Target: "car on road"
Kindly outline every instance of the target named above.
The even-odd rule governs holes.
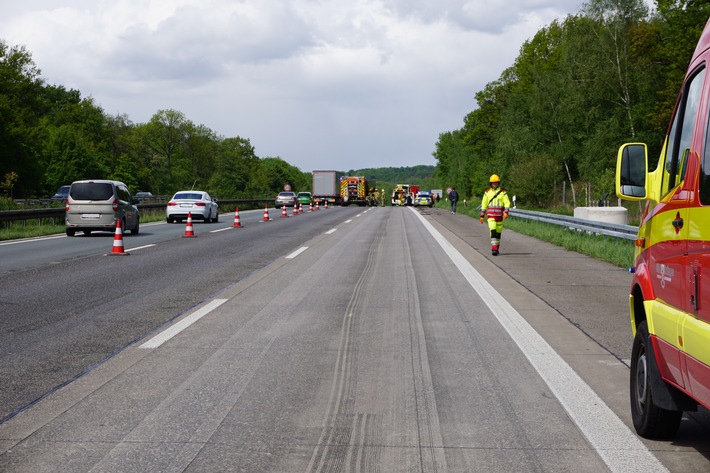
[[[134,196],[137,200],[141,201],[145,201],[153,199],[154,195],[150,192],[137,192]]]
[[[175,193],[166,206],[166,217],[167,223],[180,222],[187,219],[189,213],[192,219],[202,220],[206,223],[213,222],[218,222],[219,218],[218,204],[207,192],[195,190],[188,190]]]
[[[426,191],[421,191],[417,193],[413,203],[414,207],[421,206],[427,206],[431,208],[433,206],[433,202],[432,197],[430,192]]]
[[[64,185],[59,188],[59,189],[51,198],[52,201],[62,201],[62,202],[66,201],[71,186],[69,185]]]
[[[283,206],[292,207],[296,204],[297,197],[295,192],[286,191],[284,192],[280,192],[277,196],[275,200],[275,208],[280,208]]]
[[[298,203],[302,205],[310,205],[313,201],[312,194],[309,192],[299,192],[296,197]]]
[[[116,222],[120,220],[123,234],[130,229],[132,234],[139,234],[139,211],[136,205],[137,201],[132,196],[126,185],[120,181],[106,180],[81,180],[72,183],[66,200],[65,212],[66,232],[67,236],[74,236],[77,231],[81,231],[87,236],[93,231],[108,231],[115,232]]]

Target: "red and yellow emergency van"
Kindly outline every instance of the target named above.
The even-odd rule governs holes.
[[[625,144],[620,148],[617,159],[616,194],[625,200],[646,201],[636,242],[633,280],[630,292],[630,312],[634,339],[632,351],[630,383],[631,411],[634,426],[639,435],[650,438],[672,437],[677,431],[684,411],[696,410],[699,403],[710,409],[710,72],[710,20],[702,33],[686,75],[655,171],[649,169],[647,146],[642,143]]]

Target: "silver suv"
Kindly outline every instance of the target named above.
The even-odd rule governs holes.
[[[125,233],[128,229],[134,235],[139,233],[139,212],[136,205],[137,201],[132,197],[126,185],[122,182],[109,180],[84,180],[72,182],[66,202],[66,236],[74,236],[77,230],[89,235],[93,231],[115,231],[117,220],[121,219],[122,229]]]

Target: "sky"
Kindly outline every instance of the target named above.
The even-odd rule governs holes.
[[[0,39],[10,46],[25,46],[46,83],[80,91],[83,97],[89,97],[109,115],[126,115],[133,124],[147,123],[158,110],[177,110],[196,125],[204,125],[223,138],[238,137],[249,139],[258,157],[278,157],[306,172],[319,169],[343,170],[437,164],[432,155],[440,134],[462,128],[464,116],[476,108],[475,95],[513,64],[523,43],[552,22],[580,12],[581,0],[23,0],[0,0]]]

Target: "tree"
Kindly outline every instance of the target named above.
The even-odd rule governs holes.
[[[159,110],[143,128],[145,142],[152,155],[152,159],[149,164],[158,175],[161,181],[168,185],[164,187],[173,186],[173,162],[183,150],[187,137],[188,121],[182,113],[174,110]]]
[[[41,105],[38,99],[43,84],[40,78],[40,71],[33,62],[30,53],[23,47],[10,47],[4,41],[0,41],[0,177],[13,172],[17,177],[13,185],[16,196],[26,196],[34,193],[38,183],[42,183],[42,167],[37,158],[42,136],[39,124],[41,116]]]
[[[266,195],[268,186],[258,158],[255,154],[253,147],[248,139],[237,137],[222,140],[217,153],[215,171],[210,181],[210,187],[213,193],[221,198],[242,198]]]
[[[625,113],[629,134],[633,139],[636,135],[635,118],[633,111],[634,97],[632,85],[635,79],[633,64],[630,57],[630,29],[648,15],[648,9],[642,0],[591,0],[583,6],[586,14],[597,22],[597,26],[593,28],[593,32],[598,41],[599,46],[607,67],[599,67],[596,78],[610,93],[613,103],[622,108]]]

